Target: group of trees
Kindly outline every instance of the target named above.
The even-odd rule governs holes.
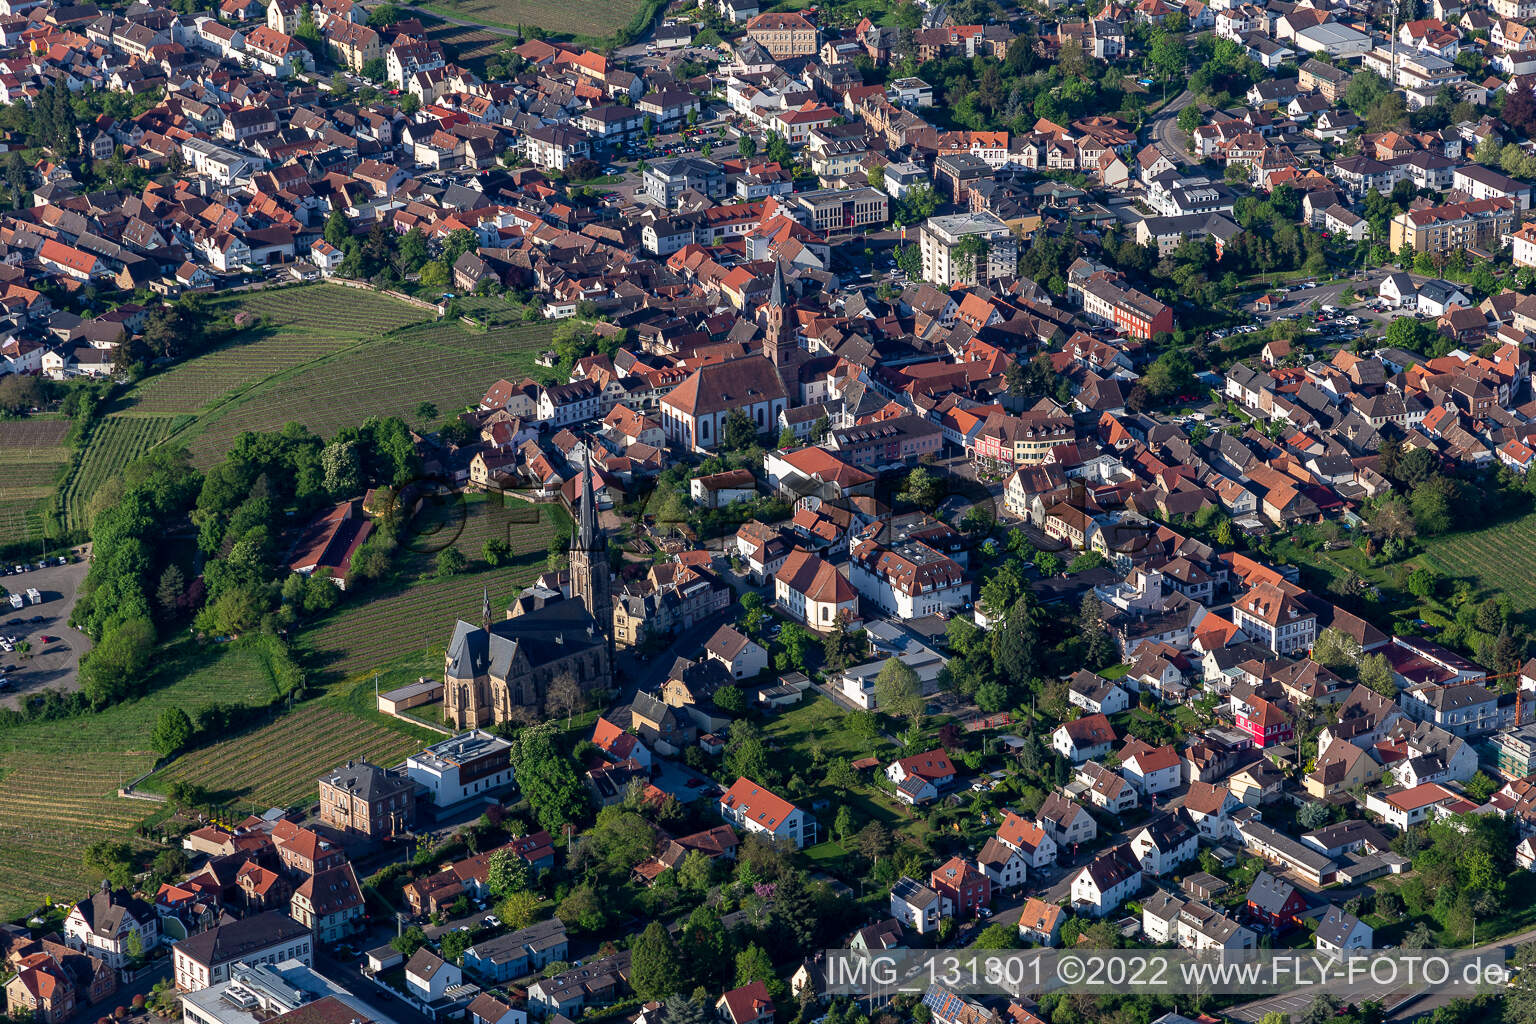
[[[90,569],[80,589],[72,621],[97,644],[83,660],[80,671],[83,692],[92,705],[98,708],[144,690],[157,634],[156,582],[170,561],[170,550],[163,542],[169,524],[184,522],[202,483],[185,450],[158,450],[128,466],[106,486],[113,498],[96,514],[90,529],[93,551]]]
[[[388,288],[396,287],[409,275],[422,273],[422,282],[433,288],[450,283],[452,263],[465,251],[472,250],[478,244],[473,233],[467,229],[458,229],[443,241],[440,259],[433,263],[431,250],[424,233],[417,227],[400,236],[377,222],[361,240],[354,234],[344,211],[338,208],[332,211],[323,228],[324,240],[346,253],[337,271],[341,276],[369,281],[379,287]]]

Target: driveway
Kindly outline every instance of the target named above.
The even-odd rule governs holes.
[[[18,709],[24,697],[48,688],[71,692],[79,688],[78,666],[81,655],[92,647],[90,639],[68,624],[76,599],[78,589],[88,572],[88,561],[83,560],[60,567],[51,567],[0,578],[0,585],[12,593],[24,594],[27,589],[36,589],[41,594],[42,603],[13,610],[8,604],[0,604],[0,635],[30,641],[32,650],[27,658],[0,650],[0,672],[11,688],[0,700],[0,705]],[[43,635],[55,638],[46,642],[39,640]],[[41,617],[41,622],[31,622],[34,617]]]

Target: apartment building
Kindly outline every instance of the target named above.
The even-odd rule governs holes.
[[[1389,245],[1395,253],[1406,242],[1417,252],[1446,255],[1456,250],[1474,247],[1497,249],[1502,243],[1502,238],[1513,230],[1518,208],[1515,200],[1503,196],[1402,212],[1391,220]]]
[[[1018,255],[1017,239],[1002,220],[991,212],[930,217],[919,233],[924,279],[945,288],[982,283],[1016,274]]]

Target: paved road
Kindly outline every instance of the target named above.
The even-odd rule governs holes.
[[[345,961],[333,956],[323,947],[317,947],[313,968],[318,974],[344,989],[373,1012],[375,1020],[397,1022],[401,1024],[427,1024],[427,1017],[404,1001],[389,994],[364,975],[357,961]]]
[[[1430,1012],[1468,994],[1466,989],[1447,986],[1439,990],[1424,989],[1400,991],[1386,991],[1370,996],[1357,996],[1350,1001],[1358,1003],[1374,997],[1388,1010],[1387,1022],[1405,1022]],[[1254,1024],[1269,1012],[1296,1015],[1310,1003],[1316,992],[1272,997],[1239,1006],[1223,1012],[1226,1017]],[[1522,933],[1472,948],[1467,952],[1477,955],[1498,955],[1507,957],[1513,954],[1515,947],[1536,940],[1536,928]]]
[[[1193,165],[1197,162],[1187,151],[1187,135],[1177,127],[1177,115],[1195,100],[1195,94],[1187,88],[1171,101],[1149,121],[1151,132],[1151,140],[1168,159],[1181,166]]]

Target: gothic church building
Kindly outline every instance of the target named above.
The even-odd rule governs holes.
[[[611,582],[605,532],[598,524],[590,464],[584,468],[577,528],[570,551],[570,597],[526,610],[519,601],[503,620],[493,623],[487,594],[478,626],[459,619],[445,657],[444,716],[457,729],[481,727],[515,718],[543,717],[550,682],[568,672],[585,694],[612,688],[612,654],[609,633],[612,616]]]

